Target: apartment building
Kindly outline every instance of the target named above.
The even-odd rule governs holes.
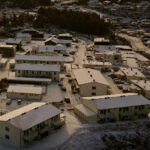
[[[14,57],[16,53],[16,46],[12,45],[0,45],[0,54],[2,54],[2,57],[9,58]]]
[[[109,84],[106,80],[105,78],[100,71],[95,70],[93,69],[84,68],[80,69],[74,69],[73,72],[73,83],[72,87],[73,87],[75,91],[79,92],[82,97],[98,95],[106,95],[108,92]]]
[[[60,113],[62,112],[55,107],[53,105],[42,102],[35,102],[30,104],[29,104],[20,108],[0,116],[0,129],[1,127],[0,134],[0,138],[19,147],[22,147],[27,145],[33,141],[36,140],[40,139],[46,136],[55,129],[56,129],[62,126],[62,122],[60,118]]]
[[[87,97],[83,97],[83,105],[82,112],[79,108],[75,108],[79,110],[75,110],[76,114],[83,119],[88,122],[91,122],[91,119],[90,121],[86,112],[85,114],[85,109],[88,109],[93,112],[96,113],[97,119],[94,121],[103,122],[119,121],[126,120],[132,120],[144,118],[147,118],[150,111],[150,101],[141,95],[139,95],[135,93],[128,93],[124,94],[120,94],[110,95],[101,96]]]
[[[150,104],[149,100],[148,100],[141,95],[130,93],[132,94],[127,94],[107,96],[97,98],[90,101],[83,100],[84,105],[85,105],[89,108],[90,108],[95,112],[97,112],[98,122],[110,121],[125,120],[135,119],[146,118],[148,113],[149,113],[150,109],[149,110]],[[93,104],[93,106],[91,105],[89,104]]]
[[[17,99],[32,100],[41,100],[42,98],[42,87],[40,86],[37,87],[37,86],[20,84],[12,84],[11,86],[10,84],[7,90],[7,98],[12,99]]]
[[[15,60],[17,64],[39,64],[37,65],[41,64],[50,65],[56,64],[54,65],[60,65],[62,71],[64,68],[64,63],[67,62],[67,58],[66,60],[63,56],[46,56],[30,55],[16,55]]]
[[[33,64],[16,64],[15,67],[15,71],[16,77],[26,77],[41,78],[48,78],[53,80],[54,81],[59,81],[60,65],[49,65],[37,64],[39,65]]]

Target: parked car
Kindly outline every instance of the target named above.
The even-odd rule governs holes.
[[[64,91],[66,91],[66,87],[64,86],[63,86],[60,88]]]
[[[65,96],[64,100],[66,103],[70,103],[70,98],[66,97]]]
[[[11,99],[7,99],[6,101],[6,105],[10,105],[12,101]]]

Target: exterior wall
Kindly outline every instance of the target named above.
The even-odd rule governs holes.
[[[0,47],[0,54],[2,54],[2,56],[7,58],[14,57],[16,53],[16,47],[15,46],[11,48],[7,47],[9,48],[5,47]]]
[[[83,98],[83,104],[89,108],[91,110],[96,113],[98,113],[98,111],[96,107],[92,104],[91,100],[84,100]]]
[[[106,95],[107,93],[108,87],[105,85],[98,83],[94,82],[92,83],[88,83],[80,86],[80,95],[83,97],[97,96],[102,95]]]
[[[4,139],[7,143],[7,141],[19,147],[27,146],[30,143],[35,140],[43,138],[46,133],[46,135],[48,134],[53,131],[53,130],[58,128],[62,126],[63,125],[60,119],[60,115],[58,115],[54,117],[39,124],[31,128],[24,131],[22,131],[16,128],[7,122],[0,122],[0,138]],[[6,131],[5,127],[8,127],[9,129],[9,131]],[[9,137],[9,139],[6,139],[6,135],[10,136]]]
[[[46,78],[50,78],[55,81],[59,81],[59,72],[48,72],[36,71],[32,71],[20,70],[16,70],[15,72],[17,77],[33,77]]]
[[[62,126],[63,125],[60,119],[60,115],[58,115],[41,123],[23,132],[22,144],[21,146],[25,146],[32,142],[33,141],[39,139],[39,140],[50,133],[54,130]]]
[[[26,99],[37,100],[41,100],[42,96],[43,95],[38,94],[34,94],[20,93],[8,92],[7,95],[8,98],[13,99]]]
[[[91,123],[97,122],[97,115],[96,114],[92,116],[87,116],[87,115],[83,113],[79,110],[76,108],[74,108],[74,113],[84,120],[85,121]]]
[[[20,146],[21,142],[20,144],[21,140],[21,134],[20,130],[14,127],[13,126],[6,122],[0,122],[0,138],[1,138],[17,146]],[[9,131],[6,131],[5,127],[8,127],[9,129]],[[6,137],[6,135],[9,136],[9,139],[6,139],[5,135]]]
[[[99,110],[98,113],[98,122],[105,122],[114,121],[129,120],[133,120],[142,118],[146,118],[148,114],[150,111],[148,107],[150,106],[131,106],[133,107],[119,108],[113,109],[103,110]]]

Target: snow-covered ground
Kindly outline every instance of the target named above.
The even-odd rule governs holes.
[[[58,148],[58,150],[149,150],[150,146],[150,122],[148,121],[138,121],[136,122],[127,122],[112,124],[114,123],[105,124],[98,126],[93,127],[93,126],[81,129],[72,136],[65,144]]]

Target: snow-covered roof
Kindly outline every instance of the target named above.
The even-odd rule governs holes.
[[[8,38],[6,41],[7,44],[20,44],[21,43],[21,39],[12,38]]]
[[[96,115],[96,113],[92,111],[84,105],[82,104],[77,104],[79,105],[75,105],[74,108],[78,110],[84,114],[88,117]]]
[[[15,66],[15,70],[21,70],[36,71],[40,71],[55,72],[60,72],[60,65],[49,65],[37,64],[39,65],[35,64],[16,64]]]
[[[128,77],[134,77],[145,78],[145,75],[139,70],[135,68],[120,68],[121,71]]]
[[[127,95],[122,96],[124,95],[120,96],[112,97],[108,95],[104,98],[94,99],[91,100],[92,104],[98,109],[100,110],[109,109],[117,108],[128,107],[135,106],[146,105],[150,105],[150,101],[141,95],[137,95],[139,94],[135,95],[131,95],[125,96]]]
[[[51,62],[55,62],[53,61],[58,62],[64,62],[65,61],[63,56],[45,56],[31,55],[16,55],[15,60],[22,60],[26,61],[24,60],[31,61],[40,61]]]
[[[103,76],[101,72],[93,69],[81,68],[83,69],[74,69],[73,71],[75,78],[77,81],[79,85],[90,83],[95,82],[103,84],[109,86],[109,84],[106,80],[104,76]]]
[[[42,94],[42,87],[37,86],[39,87],[27,85],[14,84],[16,85],[9,85],[8,90],[7,88],[7,93],[17,93],[32,94]]]
[[[62,112],[55,107],[53,105],[42,102],[35,102],[30,104],[15,110],[8,113],[4,115],[0,116],[0,121],[6,121],[17,128],[24,131],[25,130],[26,130],[47,120],[54,117],[55,116],[60,114]]]
[[[132,84],[133,83],[144,90],[149,91],[150,91],[150,81],[146,80],[131,80]]]
[[[112,46],[106,45],[95,45],[94,48],[95,51],[98,52],[111,51],[116,51],[117,50],[114,46],[110,45]]]

